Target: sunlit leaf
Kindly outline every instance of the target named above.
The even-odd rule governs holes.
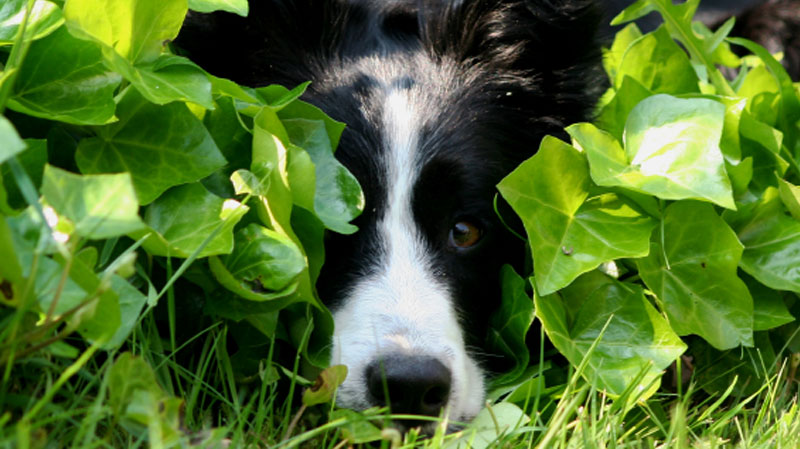
[[[115,109],[114,93],[122,78],[104,65],[100,49],[91,43],[74,38],[62,27],[51,35],[32,44],[18,77],[13,95],[9,103],[10,108],[30,115],[74,124],[91,125],[100,125],[113,121]]]
[[[498,189],[522,220],[531,243],[535,267],[537,288],[542,295],[549,294],[565,286],[582,273],[592,270],[602,263],[621,257],[640,257],[647,254],[649,237],[655,221],[643,215],[614,194],[609,194],[588,198],[591,182],[585,157],[570,146],[554,138],[545,138],[537,154],[521,165],[498,185]]]
[[[59,27],[63,22],[63,15],[61,9],[53,2],[45,0],[36,0],[31,10],[25,33],[33,39],[38,39],[44,37]],[[4,0],[0,7],[0,46],[13,44],[19,32],[19,27],[23,20],[29,0]]]
[[[624,148],[612,136],[588,123],[572,125],[567,130],[586,152],[591,170],[592,179],[601,186],[619,186],[666,199],[699,199],[713,202],[727,208],[735,208],[732,195],[732,188],[726,173],[724,161],[720,146],[726,106],[718,102],[701,98],[681,99],[666,95],[654,95],[643,100],[632,110],[625,126]]]

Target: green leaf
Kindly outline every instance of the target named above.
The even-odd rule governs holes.
[[[63,22],[63,15],[61,10],[55,3],[45,0],[36,0],[31,11],[26,28],[26,34],[32,39],[38,39],[46,36],[59,27]],[[27,8],[28,0],[4,0],[0,7],[0,46],[9,45],[14,43]]]
[[[699,92],[698,79],[685,52],[676,44],[665,29],[661,28],[638,39],[631,44],[625,52],[614,80],[614,85],[619,89],[626,75],[633,78],[647,89],[655,93],[681,94]]]
[[[134,65],[117,54],[112,54],[107,63],[115,70],[121,74],[146,98],[150,101],[157,104],[166,104],[176,101],[184,101],[197,103],[207,109],[213,109],[214,105],[211,94],[212,85],[204,71],[198,66],[186,58],[178,56],[165,54],[159,56],[153,61]]]
[[[11,300],[16,297],[15,290],[22,287],[20,284],[24,281],[23,274],[23,269],[20,264],[20,260],[16,253],[13,234],[6,217],[0,215],[0,253],[4,254],[5,261],[0,266],[0,278],[11,283],[11,298],[4,294],[5,300]],[[24,251],[26,248],[20,248]]]
[[[267,168],[264,168],[262,176],[258,176],[248,170],[242,169],[235,171],[231,176],[231,181],[234,187],[235,192],[237,195],[244,194],[252,194],[258,196],[265,196],[268,194],[270,181],[269,175],[271,171]]]
[[[15,158],[27,175],[32,183],[34,188],[38,189],[41,184],[44,170],[48,157],[48,141],[43,139],[24,139],[28,148]],[[0,177],[7,196],[6,198],[8,206],[14,209],[23,209],[28,205],[12,172],[10,164],[3,164],[0,168]]]
[[[109,285],[106,280],[101,280],[91,267],[87,266],[80,258],[72,256],[69,262],[60,254],[56,254],[55,258],[63,271],[69,268],[69,279],[73,281],[84,291],[89,294],[79,303],[73,305],[68,310],[74,309],[78,306],[77,312],[67,320],[77,326],[78,332],[89,341],[102,343],[103,349],[110,349],[108,343],[121,325],[121,312],[118,294]],[[59,306],[61,306],[61,299],[59,299]]]
[[[509,402],[500,402],[493,405],[489,405],[481,410],[475,418],[460,432],[464,435],[454,440],[449,441],[446,447],[457,449],[486,449],[492,447],[498,447],[497,443],[504,436],[514,432],[514,430],[530,422],[530,418],[516,405]]]
[[[778,190],[771,187],[765,190],[760,201],[736,213],[726,212],[724,217],[737,234],[739,239],[744,246],[740,267],[746,272],[768,287],[778,290],[787,290],[800,293],[800,222],[785,214]]]
[[[304,255],[290,238],[252,222],[235,233],[235,245],[232,253],[219,259],[211,259],[211,271],[223,286],[244,298],[255,301],[273,300],[291,295],[297,288],[299,275],[307,268]]]
[[[713,202],[727,208],[735,209],[731,184],[725,171],[724,159],[719,145],[724,122],[725,106],[715,101],[701,98],[681,99],[667,95],[656,95],[647,98],[638,104],[631,113],[625,127],[625,149],[610,135],[587,123],[572,125],[566,129],[587,153],[593,181],[602,186],[617,186],[667,199],[699,199]]]
[[[308,84],[301,84],[290,91],[284,88],[278,89],[272,89],[274,86],[258,89],[258,93],[269,101],[271,105],[270,108],[274,110],[279,109],[278,114],[281,120],[295,119],[318,120],[323,121],[330,140],[330,146],[335,150],[345,126],[345,124],[332,119],[320,109],[308,103],[295,99],[304,92]],[[269,91],[269,96],[265,93]],[[273,102],[276,106],[272,106]]]
[[[363,414],[349,409],[337,409],[332,410],[329,416],[329,422],[336,422],[343,421],[340,430],[344,439],[353,444],[362,444],[382,440],[383,436],[381,429],[371,422],[370,417],[364,415],[371,413],[374,415],[374,409],[367,410]],[[376,420],[373,415],[371,420]]]
[[[743,111],[741,116],[740,129],[740,135],[756,143],[770,151],[776,156],[780,154],[782,143],[783,145],[783,133],[769,125],[760,121],[755,118],[747,111]]]
[[[115,120],[115,110],[114,93],[121,80],[120,76],[105,67],[101,52],[94,44],[74,38],[62,27],[51,35],[32,44],[27,55],[16,82],[14,96],[10,98],[9,107],[19,112],[42,118],[81,125],[102,125]]]
[[[800,132],[796,126],[796,124],[800,118],[800,95],[795,89],[791,78],[784,67],[763,47],[751,41],[741,38],[728,38],[729,42],[742,46],[759,57],[768,68],[778,85],[780,90],[779,103],[780,106],[777,117],[781,129],[788,133],[789,146],[797,155],[797,139]]]
[[[603,64],[606,72],[610,80],[617,80],[617,71],[620,64],[626,51],[633,42],[642,37],[642,33],[635,23],[631,23],[621,30],[616,33],[612,46],[608,49],[604,49],[603,56]]]
[[[626,121],[634,107],[646,98],[652,95],[650,91],[634,79],[627,76],[625,76],[619,88],[610,102],[602,108],[596,122],[597,126],[611,133],[618,141],[622,141]]]
[[[663,232],[654,233],[649,257],[637,261],[640,276],[657,297],[661,308],[665,311],[674,330],[680,335],[697,334],[718,349],[728,349],[740,345],[753,346],[753,300],[745,284],[737,275],[737,266],[742,256],[742,245],[733,231],[716,213],[711,205],[697,202],[678,202],[669,206],[664,213]]]
[[[215,232],[217,232],[198,254],[198,258],[212,255],[227,254],[233,250],[233,228],[249,208],[231,199],[224,199],[211,194],[199,183],[193,183],[172,188],[147,207],[143,218],[148,228],[130,233],[130,237],[137,240],[151,233],[142,245],[151,255],[187,258],[200,248],[201,244]]]
[[[207,130],[184,104],[176,103],[160,106],[149,103],[134,91],[130,89],[119,103],[117,111],[120,121],[97,129],[98,136],[81,140],[75,157],[79,168],[84,173],[130,172],[137,195],[141,204],[149,204],[171,186],[200,180],[225,165],[225,160]]]
[[[86,339],[91,341],[106,342],[120,325],[120,313],[117,294],[104,283],[78,257],[73,257],[69,264],[60,254],[56,255],[57,261],[36,250],[43,248],[48,252],[55,251],[55,243],[49,230],[41,221],[40,216],[31,206],[22,213],[6,220],[10,230],[14,249],[11,253],[17,255],[23,278],[33,279],[33,293],[36,299],[37,312],[43,315],[50,314],[51,318],[55,319],[69,313],[66,319],[70,326],[76,329]],[[64,274],[66,269],[70,270],[65,278]],[[42,237],[41,232],[49,233]],[[47,243],[42,245],[40,239]]]
[[[747,274],[742,273],[741,277],[747,286],[753,299],[754,305],[754,320],[753,327],[754,331],[763,331],[775,328],[794,321],[795,319],[787,307],[781,292],[768,288]]]
[[[684,352],[686,347],[654,307],[645,299],[643,289],[637,285],[618,282],[606,277],[606,282],[599,284],[592,278],[589,285],[598,286],[585,300],[576,315],[573,324],[568,322],[564,303],[558,295],[544,296],[535,295],[536,314],[550,339],[559,350],[574,366],[578,366],[585,358],[589,358],[583,374],[595,387],[616,395],[622,394],[635,381],[639,381],[636,391],[642,393],[638,400],[643,400],[653,394],[657,388],[662,371]],[[599,337],[606,323],[609,323],[600,341],[589,355],[589,349]],[[579,289],[583,278],[579,278],[574,285]]]
[[[68,0],[64,8],[64,14],[71,32],[80,38],[96,40],[107,46],[132,63],[151,62],[157,58],[166,43],[174,39],[178,33],[188,10],[187,0]]]
[[[515,362],[512,369],[492,381],[494,386],[510,384],[518,380],[520,376],[528,366],[529,360],[529,350],[526,344],[526,335],[534,319],[533,301],[525,291],[526,281],[517,274],[511,266],[505,265],[501,270],[502,299],[500,308],[491,316],[489,330],[486,343],[486,349],[493,353],[501,354]]]
[[[289,140],[288,135],[276,113],[265,106],[254,119],[253,140],[253,151],[251,167],[251,171],[258,174],[270,166],[269,179],[269,194],[261,199],[258,210],[260,219],[270,228],[286,235],[295,240],[290,223],[293,204],[292,193],[288,183],[288,169],[289,151],[287,147]]]
[[[610,24],[614,26],[633,21],[646,15],[655,10],[655,8],[650,0],[638,0],[626,8],[613,18]]]
[[[237,14],[243,17],[248,16],[248,4],[247,0],[189,0],[188,3],[189,9],[200,12],[206,13],[216,11],[225,11]]]
[[[20,137],[16,130],[10,121],[0,114],[0,164],[11,158],[23,152],[26,148],[26,144]]]
[[[344,365],[333,365],[323,370],[317,378],[314,384],[303,392],[302,400],[304,405],[311,406],[328,402],[332,400],[336,390],[346,378],[349,369]]]
[[[364,197],[358,182],[352,174],[340,163],[334,158],[332,144],[323,121],[319,120],[293,119],[282,120],[292,142],[307,151],[313,162],[315,169],[316,189],[314,197],[314,210],[326,227],[342,234],[351,234],[358,228],[348,223],[360,214],[364,206]]]
[[[74,224],[76,234],[89,239],[103,239],[123,235],[143,228],[144,224],[138,216],[138,205],[129,173],[101,175],[78,175],[47,165],[45,168],[42,189],[42,194],[49,204],[61,215],[65,216]]]
[[[139,318],[142,310],[147,301],[147,297],[136,288],[119,276],[114,275],[111,279],[111,287],[116,292],[119,297],[120,317],[120,324],[115,330],[114,334],[104,346],[106,348],[117,348],[121,346],[128,337],[139,322]]]
[[[132,402],[137,391],[145,391],[150,393],[156,398],[161,398],[165,396],[150,365],[142,358],[126,352],[119,356],[109,370],[108,387],[108,403],[114,415],[119,416],[123,414],[128,404]]]
[[[779,179],[779,191],[782,202],[796,220],[800,221],[800,187],[794,185],[783,179]]]
[[[557,139],[549,137],[544,139],[538,153],[523,164],[498,184],[498,189],[522,220],[532,247],[536,276],[536,284],[540,294],[549,294],[565,286],[582,273],[592,270],[602,263],[621,257],[641,257],[647,254],[649,237],[656,222],[642,215],[614,194],[606,194],[588,199],[591,183],[585,157],[573,148]]]

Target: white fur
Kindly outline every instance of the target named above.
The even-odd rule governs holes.
[[[380,356],[395,353],[436,357],[451,370],[452,384],[447,409],[452,420],[466,420],[475,416],[482,406],[484,389],[482,372],[466,352],[463,336],[454,309],[451,291],[434,274],[433,264],[414,222],[411,207],[412,191],[419,169],[416,154],[420,123],[419,112],[414,106],[412,89],[389,91],[384,106],[383,126],[387,133],[387,155],[386,159],[388,200],[386,212],[379,222],[383,253],[380,269],[357,282],[334,315],[335,327],[333,346],[333,363],[347,365],[350,373],[338,393],[339,404],[347,407],[362,408],[371,406],[367,398],[366,367]]]

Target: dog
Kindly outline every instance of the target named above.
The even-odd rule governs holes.
[[[221,12],[189,19],[178,41],[196,62],[211,73],[252,87],[277,83],[291,87],[306,81],[312,82],[302,98],[347,125],[335,155],[359,180],[365,195],[365,210],[354,222],[360,230],[352,235],[330,234],[326,241],[326,258],[317,289],[335,317],[332,363],[347,365],[349,374],[336,395],[339,406],[358,409],[389,405],[393,413],[435,416],[445,412],[451,421],[468,421],[483,407],[487,376],[496,370],[480,356],[490,316],[500,303],[499,271],[503,264],[522,265],[525,245],[506,228],[495,210],[496,183],[534,153],[544,135],[563,135],[563,126],[588,119],[602,85],[599,68],[600,52],[595,33],[602,14],[590,0],[501,0],[425,1],[265,0],[251,2],[247,19]],[[421,421],[399,420],[400,427],[425,424]],[[500,213],[509,209],[500,200]]]

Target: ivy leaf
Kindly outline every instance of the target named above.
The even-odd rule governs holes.
[[[57,212],[70,220],[75,227],[75,232],[80,236],[91,239],[104,239],[123,235],[143,228],[144,224],[139,217],[138,212],[139,207],[129,173],[97,175],[78,175],[47,165],[45,167],[42,188],[42,194],[47,201]]]
[[[241,169],[235,171],[231,176],[231,181],[234,187],[235,192],[237,195],[246,194],[250,194],[258,196],[266,196],[269,190],[270,180],[269,175],[271,171],[267,166],[262,172],[262,176],[258,176],[249,170]]]
[[[41,233],[51,231],[41,221],[41,217],[31,206],[17,216],[6,218],[13,249],[9,255],[17,254],[18,266],[22,268],[21,274],[11,263],[11,275],[19,281],[19,277],[33,280],[33,294],[36,299],[37,312],[43,315],[49,314],[53,320],[67,314],[66,321],[86,339],[107,344],[108,340],[120,325],[120,311],[117,293],[106,285],[77,255],[71,258],[69,265],[63,255],[58,254],[53,258],[44,256],[35,249],[41,248],[40,241],[51,241],[45,246],[47,254],[56,250],[51,235]],[[6,235],[4,245],[8,244],[8,235]]]
[[[224,11],[234,13],[244,17],[248,15],[249,6],[247,0],[189,0],[188,3],[189,9],[199,12],[207,13],[215,11]]]
[[[11,158],[23,152],[26,148],[26,143],[22,140],[11,122],[0,114],[0,164]]]
[[[306,269],[306,262],[303,253],[291,239],[281,234],[254,223],[252,223],[237,231],[234,237],[234,252],[221,258],[213,258],[210,265],[212,272],[222,285],[242,297],[254,301],[265,301],[285,297],[292,294],[297,289],[299,275]]]
[[[762,283],[776,290],[787,290],[800,293],[800,222],[785,214],[778,189],[771,187],[765,190],[760,201],[736,213],[726,212],[724,217],[735,231],[744,248],[739,267]]]
[[[333,365],[323,370],[317,378],[314,384],[304,391],[302,400],[304,405],[309,406],[325,403],[331,401],[336,390],[346,378],[349,369],[344,365]]]
[[[737,266],[742,256],[743,248],[732,229],[718,216],[711,205],[697,202],[676,202],[668,207],[664,214],[663,231],[654,232],[649,257],[636,261],[640,274],[645,283],[657,296],[661,307],[666,313],[674,330],[680,335],[697,334],[718,349],[728,349],[740,345],[753,346],[753,300],[745,284],[737,275]]]
[[[621,30],[616,33],[614,40],[610,48],[603,50],[603,65],[611,81],[617,79],[617,71],[626,51],[633,42],[642,37],[642,33],[635,23],[631,23]]]
[[[154,61],[159,55],[166,42],[173,40],[178,34],[188,10],[187,0],[69,0],[64,7],[64,14],[71,32],[80,38],[98,41],[108,47],[132,63],[149,62]]]
[[[647,89],[655,93],[670,94],[679,94],[695,92],[699,92],[698,79],[686,54],[675,42],[663,26],[654,32],[645,35],[631,43],[625,52],[616,74],[614,84],[618,89],[626,76],[633,78]]]
[[[172,188],[147,207],[143,216],[147,228],[129,234],[131,238],[137,240],[150,233],[149,237],[142,245],[151,255],[187,258],[193,254],[213,232],[217,232],[203,249],[197,254],[198,258],[213,255],[230,253],[233,249],[233,228],[249,208],[233,200],[220,198],[210,193],[199,183],[193,183]]]
[[[785,206],[796,220],[800,221],[800,187],[794,185],[783,179],[779,179],[779,190],[782,201]]]
[[[638,19],[650,13],[656,9],[650,0],[638,0],[627,7],[616,16],[612,20],[610,24],[614,26],[633,21]]]
[[[585,299],[575,314],[574,320],[568,319],[564,303],[558,295],[544,296],[535,295],[536,316],[540,319],[549,339],[574,366],[578,366],[585,358],[590,357],[583,374],[596,387],[619,396],[638,379],[638,390],[644,393],[638,400],[643,400],[653,394],[657,388],[662,371],[686,350],[686,346],[678,337],[654,307],[645,299],[643,289],[637,285],[618,282],[608,277],[600,283],[591,275],[587,281],[594,290]],[[609,323],[600,341],[589,355],[589,349],[600,336],[605,324]],[[573,285],[578,289],[587,290],[581,285],[584,281],[582,276]],[[640,378],[643,369],[645,374]]]
[[[517,274],[511,266],[503,265],[500,276],[502,289],[501,307],[491,316],[486,347],[495,353],[501,354],[515,361],[513,368],[499,377],[493,380],[493,386],[505,385],[510,384],[518,380],[528,366],[529,360],[529,350],[526,344],[526,335],[534,319],[533,301],[525,291],[525,280]]]
[[[63,22],[63,15],[59,6],[49,0],[36,0],[31,11],[25,33],[32,39],[40,39],[55,31]],[[0,8],[0,46],[9,45],[14,43],[27,8],[28,0],[4,0]]]
[[[185,104],[176,103],[160,106],[149,103],[134,90],[129,90],[118,105],[117,113],[121,121],[97,129],[97,137],[81,140],[75,157],[79,168],[84,173],[130,172],[137,195],[141,204],[149,204],[169,187],[202,179],[227,163],[203,124],[189,110]]]
[[[174,101],[186,101],[196,103],[207,109],[213,109],[214,105],[211,94],[212,90],[212,85],[204,71],[198,66],[186,58],[174,55],[162,54],[153,61],[134,65],[115,53],[107,56],[107,63],[127,80],[147,99],[153,103],[161,105],[170,103]]]
[[[612,134],[618,141],[622,141],[624,132],[624,127],[626,120],[630,113],[639,102],[652,95],[652,92],[647,89],[634,79],[626,75],[611,101],[602,108],[596,122],[598,126]]]
[[[14,96],[10,98],[9,107],[19,112],[51,120],[55,120],[80,125],[102,125],[115,120],[115,110],[114,93],[122,78],[117,74],[108,70],[104,64],[101,52],[94,44],[75,38],[67,32],[65,28],[61,28],[53,34],[32,44],[27,55],[16,82]]]
[[[592,270],[602,263],[621,257],[642,257],[649,252],[648,240],[656,221],[642,215],[614,194],[606,194],[588,199],[591,182],[585,157],[572,147],[554,138],[549,137],[544,139],[538,153],[520,166],[498,184],[499,191],[523,221],[533,252],[537,288],[542,295],[549,294],[565,286],[582,273]]]
[[[529,423],[531,418],[518,406],[509,402],[500,402],[493,405],[489,405],[481,410],[475,418],[461,432],[462,436],[449,442],[448,447],[460,449],[464,448],[477,449],[484,449],[495,447],[498,441],[504,436],[512,433],[514,429]]]
[[[147,297],[136,288],[120,276],[114,275],[111,279],[111,287],[119,296],[120,318],[120,325],[116,327],[113,335],[105,345],[106,348],[117,348],[121,346],[131,333],[138,322],[142,310],[147,302]]]
[[[316,187],[314,197],[314,211],[327,228],[343,234],[350,234],[356,231],[357,227],[348,223],[362,212],[364,204],[364,197],[358,182],[352,174],[340,163],[334,158],[332,144],[323,121],[317,120],[295,119],[284,119],[283,123],[292,142],[307,151],[315,168]]]
[[[589,160],[592,179],[601,186],[618,186],[666,199],[698,199],[713,202],[729,209],[735,209],[731,184],[727,176],[720,144],[724,120],[725,106],[718,102],[704,98],[681,99],[667,95],[654,95],[640,102],[631,112],[625,127],[625,149],[609,134],[585,122],[570,126],[566,130],[585,150]]]
[[[740,276],[747,286],[753,299],[754,305],[754,320],[753,327],[754,331],[763,331],[772,329],[796,320],[787,307],[784,301],[782,292],[770,289],[745,273],[741,273]]]

